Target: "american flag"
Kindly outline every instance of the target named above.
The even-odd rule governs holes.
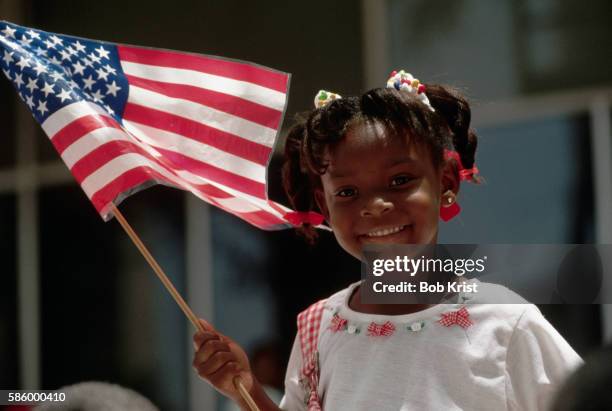
[[[266,191],[266,168],[286,107],[290,75],[251,63],[204,55],[122,45],[45,32],[0,21],[0,66],[47,135],[69,169],[104,220],[112,218],[110,208],[131,194],[155,184],[162,184],[190,191],[198,197],[263,229],[276,229],[290,226],[291,210],[269,200]]]

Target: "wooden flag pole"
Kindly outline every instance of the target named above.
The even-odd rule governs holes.
[[[114,215],[120,223],[123,228],[147,261],[163,284],[195,328],[199,331],[204,331],[204,329],[191,309],[178,292],[174,286],[132,228],[117,207],[111,203],[111,209]],[[234,379],[234,383],[241,395],[252,411],[261,411],[250,395],[242,382],[239,376]]]

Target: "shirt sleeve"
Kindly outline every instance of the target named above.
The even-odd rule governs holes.
[[[285,392],[279,406],[283,411],[306,411],[306,405],[304,401],[305,392],[299,382],[300,376],[300,372],[302,365],[302,357],[299,339],[296,335],[291,352],[287,368],[285,379]]]
[[[513,410],[548,410],[557,391],[571,372],[581,365],[583,361],[551,324],[547,321],[536,306],[529,304],[518,321],[513,331],[507,351],[506,366],[507,382],[506,386],[508,409]]]

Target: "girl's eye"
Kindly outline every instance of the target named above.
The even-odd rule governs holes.
[[[351,197],[355,195],[356,194],[356,190],[351,188],[345,188],[347,189],[338,190],[340,191],[336,192],[336,196],[341,197]]]
[[[403,175],[392,178],[391,186],[398,186],[406,184],[411,181],[412,178],[406,175]]]

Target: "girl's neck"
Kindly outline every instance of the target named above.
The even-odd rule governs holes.
[[[355,289],[348,303],[350,309],[357,312],[369,314],[390,315],[398,315],[409,314],[421,311],[431,307],[431,304],[362,304],[360,296],[361,290],[361,283]]]

